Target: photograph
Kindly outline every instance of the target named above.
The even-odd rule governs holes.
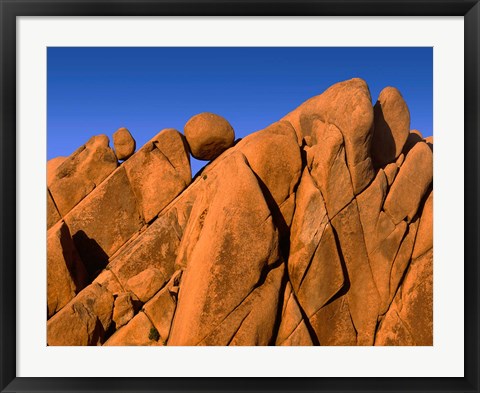
[[[433,285],[434,270],[433,191],[434,148],[433,125],[433,47],[314,47],[189,46],[155,47],[50,46],[46,48],[47,126],[46,227],[46,278],[46,346],[434,346]]]

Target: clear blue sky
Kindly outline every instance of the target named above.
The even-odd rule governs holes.
[[[47,58],[47,116],[48,159],[61,155],[67,156],[93,136],[102,133],[110,137],[119,127],[127,127],[136,139],[138,148],[164,128],[175,128],[183,133],[183,126],[192,115],[207,111],[224,116],[233,126],[237,137],[242,137],[275,122],[309,98],[319,94],[334,83],[355,77],[367,80],[374,103],[383,87],[394,86],[401,91],[409,107],[411,115],[411,128],[420,130],[424,136],[432,135],[433,107],[433,48],[333,48],[317,47],[251,48],[172,48],[154,47],[84,48],[50,47]],[[205,163],[192,160],[192,173],[196,173]]]

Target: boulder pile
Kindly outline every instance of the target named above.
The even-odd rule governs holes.
[[[279,121],[234,143],[234,130],[221,116],[208,113],[197,114],[185,125],[184,134],[166,128],[136,152],[131,132],[123,128],[114,135],[114,151],[105,135],[95,136],[70,156],[48,161],[47,202],[47,345],[189,345],[291,345],[433,345],[433,138],[424,139],[418,131],[410,131],[410,113],[398,89],[386,87],[373,106],[369,90],[363,79],[353,79],[333,85],[322,94],[307,101]],[[189,156],[211,162],[192,180]]]

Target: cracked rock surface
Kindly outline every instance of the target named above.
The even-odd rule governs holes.
[[[424,139],[418,131],[410,129],[410,112],[398,89],[386,86],[373,106],[367,82],[357,78],[335,84],[321,94],[305,102],[277,122],[234,143],[233,129],[225,119],[213,114],[197,114],[185,127],[186,136],[173,129],[165,129],[135,152],[133,136],[123,130],[114,137],[115,153],[105,135],[93,137],[69,157],[59,157],[48,162],[47,207],[48,294],[47,345],[108,345],[185,346],[270,345],[293,346],[330,345],[433,345],[433,138]],[[210,161],[192,180],[190,155]]]

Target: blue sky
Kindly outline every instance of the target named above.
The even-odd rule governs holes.
[[[164,128],[175,128],[183,133],[183,127],[190,117],[201,112],[213,112],[225,117],[233,126],[237,138],[261,129],[278,120],[310,97],[317,95],[336,82],[356,77],[365,78],[370,88],[373,104],[382,89],[387,86],[398,87],[405,99],[411,112],[411,128],[420,130],[424,136],[432,135],[433,109],[433,48],[347,48],[304,47],[180,48],[148,47],[141,48],[123,47],[114,48],[96,47],[49,47],[47,54],[47,157],[67,156],[94,135],[107,134],[112,141],[112,135],[119,127],[127,127],[136,140],[138,148]],[[193,175],[207,162],[192,160]]]

